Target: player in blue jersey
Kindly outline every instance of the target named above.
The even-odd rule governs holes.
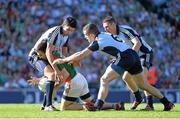
[[[67,47],[69,38],[68,35],[72,32],[74,32],[77,26],[77,21],[72,17],[67,17],[63,22],[63,24],[59,26],[54,26],[56,27],[51,28],[44,32],[31,50],[29,54],[29,61],[31,65],[45,76],[49,78],[48,79],[46,87],[46,101],[47,101],[45,109],[47,111],[54,111],[58,110],[56,109],[52,106],[52,94],[56,77],[60,79],[61,78],[58,74],[58,71],[56,71],[52,64],[53,60],[54,62],[54,56],[53,58],[52,51],[60,52],[58,53],[65,55],[63,56],[67,56]],[[40,52],[38,52],[38,46],[45,55],[42,57]]]
[[[160,91],[153,87],[148,83],[144,81],[141,73],[142,69],[139,57],[137,53],[133,50],[132,51],[131,47],[124,43],[120,41],[111,34],[107,33],[102,33],[100,32],[95,24],[88,24],[84,26],[83,30],[83,34],[90,44],[88,47],[83,50],[63,59],[57,59],[56,61],[57,63],[61,63],[65,62],[72,63],[81,59],[86,56],[90,55],[92,52],[96,51],[100,51],[116,59],[115,60],[108,68],[107,68],[105,73],[104,74],[101,78],[100,87],[97,100],[95,106],[97,109],[101,109],[104,103],[105,98],[107,97],[108,91],[108,86],[109,82],[118,77],[121,76],[126,83],[127,85],[135,95],[136,99],[136,103],[137,102],[141,103],[142,99],[138,91],[138,86],[144,90],[148,91],[150,93],[158,98],[164,105],[164,111],[168,111],[172,109],[174,106],[174,104],[168,101],[166,97],[163,96],[160,92]]]
[[[103,22],[103,26],[105,31],[114,35],[114,37],[116,37],[118,36],[122,41],[123,42],[127,44],[134,50],[138,53],[141,61],[141,64],[143,68],[144,81],[148,81],[147,78],[148,71],[151,67],[152,65],[153,55],[153,51],[150,45],[146,42],[145,41],[134,29],[129,26],[125,25],[118,25],[115,20],[112,16],[108,16],[104,18],[102,22]],[[144,110],[145,110],[149,111],[154,110],[153,103],[153,98],[151,94],[146,91],[144,91],[146,97],[147,103],[147,104]],[[138,105],[136,104],[138,103],[134,103],[134,104],[131,109],[136,109]]]

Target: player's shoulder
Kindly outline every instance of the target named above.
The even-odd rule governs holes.
[[[128,25],[119,25],[120,31],[122,29],[126,29],[128,31],[133,34],[139,35],[137,31],[135,29]]]
[[[106,32],[102,32],[97,36],[100,37],[107,37],[113,35],[110,33]]]
[[[50,28],[47,30],[53,31],[57,29],[60,29],[60,26],[55,26]]]
[[[107,39],[110,35],[111,37],[111,34],[106,32],[100,32],[96,38],[96,40],[101,41],[103,39]]]
[[[119,25],[120,28],[130,29],[134,30],[131,26],[127,25]]]
[[[108,40],[112,38],[111,34],[112,35],[111,33],[104,32],[100,32],[96,38],[95,41],[97,41],[98,44],[104,43],[108,41]]]
[[[48,29],[47,29],[45,33],[47,33],[52,32],[60,27],[61,26],[55,26],[53,27],[52,27]]]

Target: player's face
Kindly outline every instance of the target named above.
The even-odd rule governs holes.
[[[116,31],[116,24],[115,23],[105,22],[103,23],[103,27],[106,32],[113,33]]]
[[[73,28],[69,26],[64,26],[63,29],[63,34],[66,35],[67,35],[75,31],[75,28]]]
[[[88,41],[90,43],[94,41],[95,37],[93,34],[89,34],[85,31],[83,31],[83,33],[85,37]]]

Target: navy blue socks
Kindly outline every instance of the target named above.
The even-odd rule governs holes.
[[[167,105],[169,103],[170,103],[165,96],[164,97],[160,99],[160,101],[162,104]]]
[[[48,106],[52,105],[52,96],[55,82],[53,81],[48,80],[47,82],[46,89],[46,106]]]
[[[46,105],[46,94],[44,94],[43,103],[43,107],[47,106]]]
[[[141,102],[142,101],[142,97],[139,91],[138,89],[138,91],[134,92],[135,98],[137,102]]]
[[[97,110],[99,110],[103,107],[104,101],[99,99],[98,99],[95,104],[96,105],[94,105]]]
[[[147,103],[149,106],[153,108],[153,97],[151,95],[146,97]]]

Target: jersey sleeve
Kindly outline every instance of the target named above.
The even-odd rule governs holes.
[[[60,29],[58,28],[55,29],[55,30],[48,35],[48,39],[47,42],[53,45],[55,45],[56,42],[58,38],[58,34]]]
[[[95,41],[91,43],[88,47],[88,49],[92,51],[96,51],[99,50],[99,45],[97,41]]]

